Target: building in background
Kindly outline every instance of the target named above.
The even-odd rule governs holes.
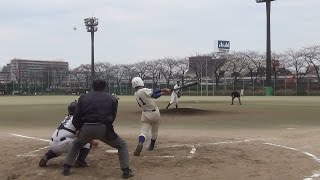
[[[2,85],[5,84],[5,89],[11,89],[11,91],[16,91],[20,93],[25,92],[47,91],[51,91],[52,89],[56,89],[60,88],[65,87],[67,82],[69,78],[69,63],[65,61],[59,60],[52,61],[46,60],[38,60],[16,59],[17,58],[10,60],[10,63],[3,67],[0,73],[0,82]],[[8,84],[10,84],[8,88]]]

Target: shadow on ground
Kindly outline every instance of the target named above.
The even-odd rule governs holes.
[[[232,113],[227,111],[211,110],[198,109],[192,108],[173,108],[171,109],[161,109],[160,112],[163,115],[177,115],[181,116],[198,115],[215,114],[227,114]]]

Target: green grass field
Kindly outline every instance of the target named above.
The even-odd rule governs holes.
[[[180,107],[207,110],[211,113],[199,114],[189,116],[182,114],[171,116],[168,114],[162,114],[164,120],[162,126],[168,128],[208,128],[212,129],[221,128],[277,128],[307,126],[319,126],[318,113],[320,97],[251,97],[253,96],[241,98],[243,105],[239,106],[237,100],[234,105],[230,106],[230,97],[223,96],[207,97],[183,96],[180,100]],[[77,99],[77,96],[10,96],[6,97],[0,97],[0,112],[1,116],[0,127],[23,127],[27,128],[44,127],[55,127],[67,113],[66,108],[70,102]],[[120,98],[118,115],[116,125],[121,126],[139,126],[138,121],[140,116],[138,107],[133,96],[124,96]],[[169,96],[160,98],[157,103],[160,109],[164,109],[169,99]]]

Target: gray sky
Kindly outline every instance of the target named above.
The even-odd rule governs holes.
[[[109,0],[0,0],[0,15],[1,19],[0,30],[0,65],[4,65],[14,58],[41,59],[57,60],[62,59],[70,62],[72,68],[82,64],[90,64],[90,34],[86,32],[83,21],[84,18],[94,16],[99,18],[99,28],[95,35],[95,61],[107,61],[113,64],[124,63],[131,63],[140,61],[166,57],[185,57],[201,53],[208,53],[214,50],[214,40],[231,40],[231,50],[252,50],[265,51],[266,24],[265,4],[258,4],[253,0]],[[283,51],[289,48],[298,48],[311,45],[320,44],[320,0],[277,0],[272,3],[272,51]],[[75,32],[72,27],[78,27]]]

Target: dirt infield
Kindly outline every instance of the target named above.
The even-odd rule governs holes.
[[[320,145],[319,141],[320,133],[319,125],[309,126],[310,121],[315,117],[317,112],[312,109],[306,112],[310,116],[304,116],[305,125],[293,118],[287,120],[282,117],[288,117],[287,112],[269,110],[275,105],[267,103],[266,108],[255,108],[262,104],[242,106],[230,106],[228,102],[222,102],[219,107],[211,105],[217,103],[203,102],[195,105],[193,101],[181,102],[181,109],[161,109],[162,119],[157,145],[155,151],[148,151],[144,149],[140,157],[133,156],[139,130],[139,122],[140,114],[133,101],[120,105],[118,118],[115,127],[118,134],[124,138],[128,144],[130,153],[130,161],[135,174],[134,179],[209,179],[219,179],[223,180],[236,179],[245,180],[268,179],[303,180],[318,179],[320,175]],[[100,142],[99,146],[93,149],[88,157],[89,168],[73,168],[71,176],[63,177],[61,173],[64,156],[49,161],[47,168],[38,167],[39,158],[46,152],[47,140],[55,128],[52,124],[33,127],[34,128],[22,126],[22,122],[15,122],[11,125],[1,126],[0,140],[2,152],[0,156],[0,169],[1,179],[19,179],[23,180],[46,179],[75,179],[79,180],[94,179],[120,179],[121,175],[117,154],[105,152],[112,149]],[[262,121],[268,113],[271,122]],[[165,106],[166,102],[158,102],[159,107]],[[293,108],[289,113],[293,113],[297,110]],[[308,101],[309,109],[311,105]],[[276,121],[278,118],[281,122]]]
[[[129,146],[132,167],[137,175],[133,179],[229,179],[303,179],[309,176],[311,177],[314,171],[320,169],[320,165],[318,160],[300,150],[288,149],[293,147],[288,146],[285,139],[273,136],[267,136],[264,138],[248,139],[244,137],[235,139],[231,138],[228,139],[216,137],[209,138],[193,137],[189,136],[187,132],[179,132],[179,136],[189,137],[184,140],[180,137],[171,137],[163,136],[159,142],[155,151],[150,152],[145,149],[140,157],[133,156],[133,151],[135,147],[135,139],[130,137],[135,134],[122,133],[127,141]],[[46,151],[46,147],[48,143],[40,140],[23,138],[8,134],[1,136],[2,149],[11,149],[1,156],[1,162],[0,171],[6,179],[59,179],[64,178],[61,173],[64,156],[51,160],[46,168],[39,168],[38,163],[40,158]],[[117,154],[111,153],[107,153],[111,148],[105,145],[100,142],[99,146],[93,149],[88,158],[89,167],[85,168],[72,168],[73,174],[67,178],[84,180],[87,179],[119,179],[121,175],[119,167]],[[32,132],[32,135],[39,138],[43,137],[42,132]],[[306,148],[304,143],[299,144],[294,143],[294,147]],[[163,130],[161,134],[169,134],[174,133],[170,130]],[[208,136],[215,136],[215,133],[206,132]],[[120,132],[130,132],[130,130],[122,129]],[[31,133],[30,131],[24,132],[20,133],[26,135]],[[236,131],[234,135],[244,133]],[[284,136],[294,136],[294,134],[287,134]],[[280,145],[284,147],[274,146]]]

